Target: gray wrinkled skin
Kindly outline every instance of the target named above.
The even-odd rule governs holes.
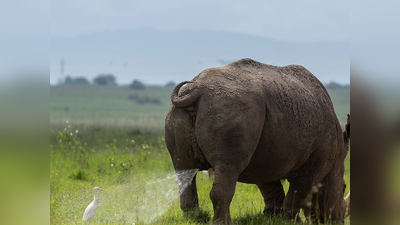
[[[283,213],[286,217],[298,221],[298,214],[301,207],[315,222],[318,220],[323,223],[329,220],[342,223],[345,215],[344,188],[344,162],[348,149],[344,139],[345,135],[342,131],[329,96],[323,84],[304,67],[296,65],[278,67],[264,64],[248,59],[243,59],[222,67],[204,70],[190,82],[183,82],[176,87],[172,94],[172,104],[166,117],[165,126],[165,140],[176,170],[195,169],[205,170],[211,168],[215,170],[215,178],[210,195],[214,210],[214,223],[231,223],[229,208],[237,181],[246,183],[257,184],[264,198],[265,204],[264,213],[269,214]],[[198,207],[198,201],[195,178],[180,198],[181,208],[185,211]],[[286,179],[291,183],[286,197],[280,179]],[[186,83],[188,84],[179,92],[179,88]]]

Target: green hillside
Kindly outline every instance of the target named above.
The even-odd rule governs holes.
[[[120,129],[129,129],[149,131],[163,131],[164,120],[170,104],[170,97],[173,87],[149,86],[142,90],[132,90],[125,86],[107,86],[85,85],[64,85],[58,86],[50,87],[50,128],[53,133],[63,128],[67,119],[71,125],[77,126],[81,129],[89,127],[112,127]],[[338,117],[342,124],[346,122],[346,114],[350,112],[350,89],[333,89],[329,91],[337,113]]]
[[[76,85],[72,86],[62,86],[50,87],[50,123],[51,131],[56,131],[63,127],[67,120],[73,125],[79,126],[80,129],[91,127],[117,127],[121,129],[136,129],[143,130],[158,131],[162,129],[164,121],[170,102],[170,94],[173,88],[161,87],[148,87],[144,90],[136,91],[127,87],[115,86]]]

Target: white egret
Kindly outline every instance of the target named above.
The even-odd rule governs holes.
[[[85,221],[85,222],[92,219],[95,215],[97,211],[97,206],[101,206],[98,203],[98,195],[97,193],[100,189],[100,191],[104,191],[105,190],[98,187],[94,187],[92,191],[94,196],[94,200],[89,204],[85,210],[84,214],[83,215],[83,221]]]

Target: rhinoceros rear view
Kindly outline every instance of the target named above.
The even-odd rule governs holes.
[[[175,170],[199,169],[203,170],[214,168],[215,178],[210,195],[214,209],[214,222],[229,223],[231,219],[229,209],[237,181],[246,183],[257,184],[264,198],[265,204],[264,214],[284,213],[287,217],[295,219],[301,208],[315,220],[343,222],[346,208],[343,198],[345,185],[343,177],[344,171],[344,161],[348,150],[329,95],[321,82],[302,66],[294,65],[279,67],[263,64],[250,59],[243,59],[222,67],[204,70],[190,82],[182,82],[172,91],[172,104],[165,120],[165,140],[173,162]],[[198,207],[198,201],[195,178],[192,183],[180,196],[181,209],[188,210]],[[290,186],[286,197],[280,179],[288,179]],[[188,84],[179,92],[180,88],[187,83]]]

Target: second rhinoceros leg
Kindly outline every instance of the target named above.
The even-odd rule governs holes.
[[[272,182],[258,184],[257,185],[259,188],[264,199],[265,205],[265,207],[263,213],[267,215],[273,215],[280,214],[282,211],[283,203],[285,196],[284,190],[280,180]]]
[[[300,210],[303,206],[307,197],[311,190],[312,186],[310,185],[299,185],[293,184],[291,183],[287,194],[284,200],[284,213],[285,217],[297,222],[301,222],[301,220],[299,216]]]
[[[237,171],[233,171],[229,166],[216,166],[215,169],[215,177],[212,189],[210,193],[210,197],[212,201],[214,210],[214,216],[213,223],[229,224],[231,220],[229,208],[235,191],[237,178],[239,173]]]
[[[339,223],[343,223],[345,218],[346,207],[346,203],[344,199],[345,183],[343,178],[344,172],[344,160],[337,160],[329,173],[325,177],[322,181],[320,187],[318,191],[318,205],[313,206],[315,212],[317,211],[315,206],[316,206],[320,209],[319,217],[319,221],[322,223],[334,222]]]

